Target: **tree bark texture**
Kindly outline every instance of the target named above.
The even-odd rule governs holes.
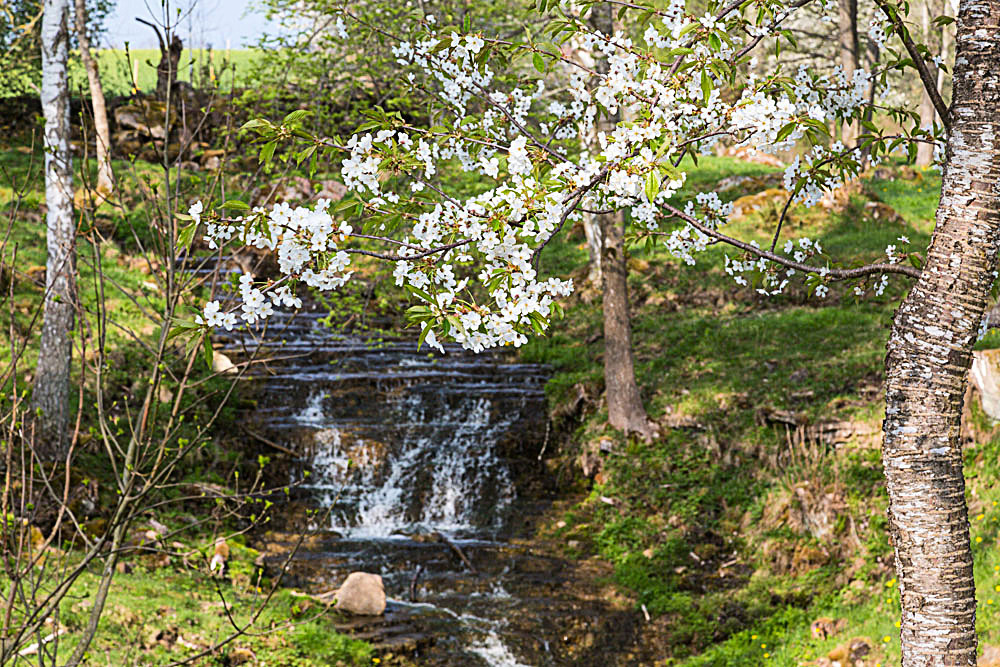
[[[901,635],[903,667],[976,664],[975,591],[962,463],[960,423],[972,350],[995,275],[1000,227],[1000,0],[963,0],[959,11],[951,129],[935,230],[921,276],[895,315],[886,358],[886,418],[884,423],[883,460],[889,495],[889,517],[902,603]]]
[[[183,49],[181,40],[176,34],[172,34],[169,45],[157,33],[160,40],[161,59],[157,67],[157,97],[166,101],[177,80],[180,59]]]
[[[42,30],[42,77],[41,100],[45,121],[44,140],[45,152],[45,183],[47,214],[47,248],[46,289],[42,330],[33,391],[33,406],[39,414],[36,429],[40,454],[52,458],[61,455],[68,440],[68,402],[71,348],[70,334],[74,320],[75,289],[74,282],[75,265],[72,169],[69,142],[70,135],[67,66],[69,11],[69,0],[45,0]]]
[[[93,56],[87,30],[87,17],[86,0],[75,0],[75,19],[77,36],[80,48],[81,59],[87,75],[93,110],[96,147],[97,173],[96,192],[100,200],[106,199],[113,191],[113,173],[110,158],[110,134],[106,104],[97,63]]]
[[[857,0],[839,0],[839,24],[838,35],[840,62],[848,82],[852,81],[854,71],[858,69],[860,52],[857,25],[857,19],[858,9]],[[841,139],[845,146],[853,147],[857,144],[858,130],[858,123],[844,121],[841,130]]]
[[[936,110],[926,89],[921,87],[921,102],[919,111],[921,127],[930,128],[936,119]],[[933,51],[931,36],[930,0],[920,0],[919,5],[920,21],[924,43]],[[933,159],[934,148],[932,144],[921,142],[917,147],[916,166],[927,167],[932,163]],[[940,80],[941,69],[938,78]]]
[[[588,269],[588,276],[587,280],[595,286],[602,286],[601,252],[602,254],[602,235],[600,222],[597,215],[587,213],[583,213],[583,225],[589,260]]]
[[[657,436],[657,427],[647,416],[635,377],[627,283],[627,261],[624,239],[625,223],[624,212],[617,212],[594,216],[600,235],[601,253],[600,262],[605,350],[604,355],[605,392],[610,426],[628,433],[636,433],[647,439]],[[613,6],[608,2],[593,5],[591,20],[596,29],[609,36],[614,33]],[[598,119],[597,132],[611,134],[619,120],[616,115]],[[606,74],[609,68],[607,59],[601,57],[595,65],[599,74]]]

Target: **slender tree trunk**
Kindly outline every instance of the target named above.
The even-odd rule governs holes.
[[[635,378],[627,284],[627,262],[624,240],[625,219],[622,212],[598,216],[602,238],[602,258],[601,262],[604,324],[604,367],[606,400],[609,422],[612,427],[650,439],[657,435],[657,427],[647,416]]]
[[[47,213],[47,253],[46,288],[43,323],[33,393],[33,406],[39,414],[36,433],[40,436],[39,452],[48,457],[57,457],[64,451],[68,428],[68,401],[71,347],[70,333],[73,327],[75,296],[74,278],[75,268],[74,248],[75,236],[71,157],[69,147],[69,97],[67,71],[69,0],[45,0],[42,30],[42,77],[41,100],[44,116],[45,178]]]
[[[650,439],[657,435],[657,427],[647,416],[635,377],[627,283],[627,260],[624,241],[625,221],[624,212],[617,212],[595,216],[600,235],[601,250],[600,265],[602,280],[602,301],[604,317],[604,359],[605,391],[609,422],[612,427]],[[595,27],[606,35],[614,34],[613,7],[608,2],[593,5],[591,19]],[[614,115],[599,119],[596,131],[611,134],[619,119]],[[596,62],[597,71],[602,74],[608,73],[608,59],[602,58]]]
[[[848,82],[852,81],[853,74],[859,65],[859,42],[857,28],[857,0],[839,0],[839,25],[838,36],[840,56],[840,62]],[[846,146],[851,147],[856,146],[858,134],[858,122],[844,122],[841,129],[841,140]]]
[[[601,262],[602,244],[602,234],[600,221],[595,214],[583,213],[583,224],[589,260],[587,280],[595,286],[601,286],[603,282]]]
[[[976,665],[975,591],[962,466],[960,424],[971,353],[994,277],[1000,234],[1000,0],[963,0],[959,11],[951,129],[937,222],[922,275],[895,315],[886,358],[887,391],[883,449],[883,460],[890,500],[889,517],[902,599],[902,666]]]
[[[922,92],[920,108],[919,110],[921,127],[929,127],[935,122],[936,111],[927,90],[921,87]],[[929,0],[920,0],[919,5],[920,17],[923,39],[930,49],[931,28]],[[916,161],[917,166],[926,167],[932,163],[934,148],[931,143],[918,143]]]
[[[99,76],[98,65],[92,53],[87,30],[87,17],[86,0],[75,0],[75,18],[77,37],[79,42],[81,57],[88,79],[89,87],[94,115],[94,122],[96,138],[96,156],[98,168],[97,175],[96,190],[99,200],[105,200],[113,191],[113,175],[110,158],[110,133],[105,98]]]

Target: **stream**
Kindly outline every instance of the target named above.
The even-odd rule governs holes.
[[[450,345],[443,354],[417,348],[415,340],[339,335],[319,321],[326,313],[319,309],[273,315],[265,342],[268,354],[284,358],[254,368],[256,407],[246,421],[264,438],[297,454],[286,470],[298,503],[317,512],[302,520],[290,509],[287,524],[274,527],[260,540],[268,565],[276,568],[294,545],[301,527],[317,531],[296,552],[285,582],[315,593],[335,590],[351,571],[381,574],[389,602],[384,616],[347,618],[337,628],[373,643],[381,654],[402,655],[419,664],[517,666],[618,664],[611,655],[628,651],[641,617],[635,611],[612,608],[593,581],[609,572],[594,573],[534,542],[527,527],[546,505],[537,492],[543,448],[547,446],[547,415],[543,388],[549,372],[542,366],[512,362],[494,354],[472,355]],[[259,343],[238,334],[223,341],[225,354],[238,358]]]

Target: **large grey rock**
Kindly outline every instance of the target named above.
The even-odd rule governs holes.
[[[386,605],[386,598],[382,578],[378,575],[361,572],[353,572],[346,579],[336,593],[337,602],[335,607],[340,610],[359,615],[380,615],[384,612]]]

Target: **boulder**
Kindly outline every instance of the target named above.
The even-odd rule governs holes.
[[[970,374],[970,379],[979,392],[983,411],[991,418],[995,420],[1000,420],[1000,349],[974,351]]]
[[[353,572],[346,579],[336,593],[337,601],[335,607],[339,610],[353,614],[374,616],[383,614],[386,606],[386,598],[382,579],[379,575],[362,572]]]
[[[1000,647],[988,645],[982,645],[982,654],[978,661],[979,667],[1000,667]]]
[[[218,351],[213,351],[212,371],[215,373],[219,373],[234,374],[238,372],[234,364],[228,356]]]

